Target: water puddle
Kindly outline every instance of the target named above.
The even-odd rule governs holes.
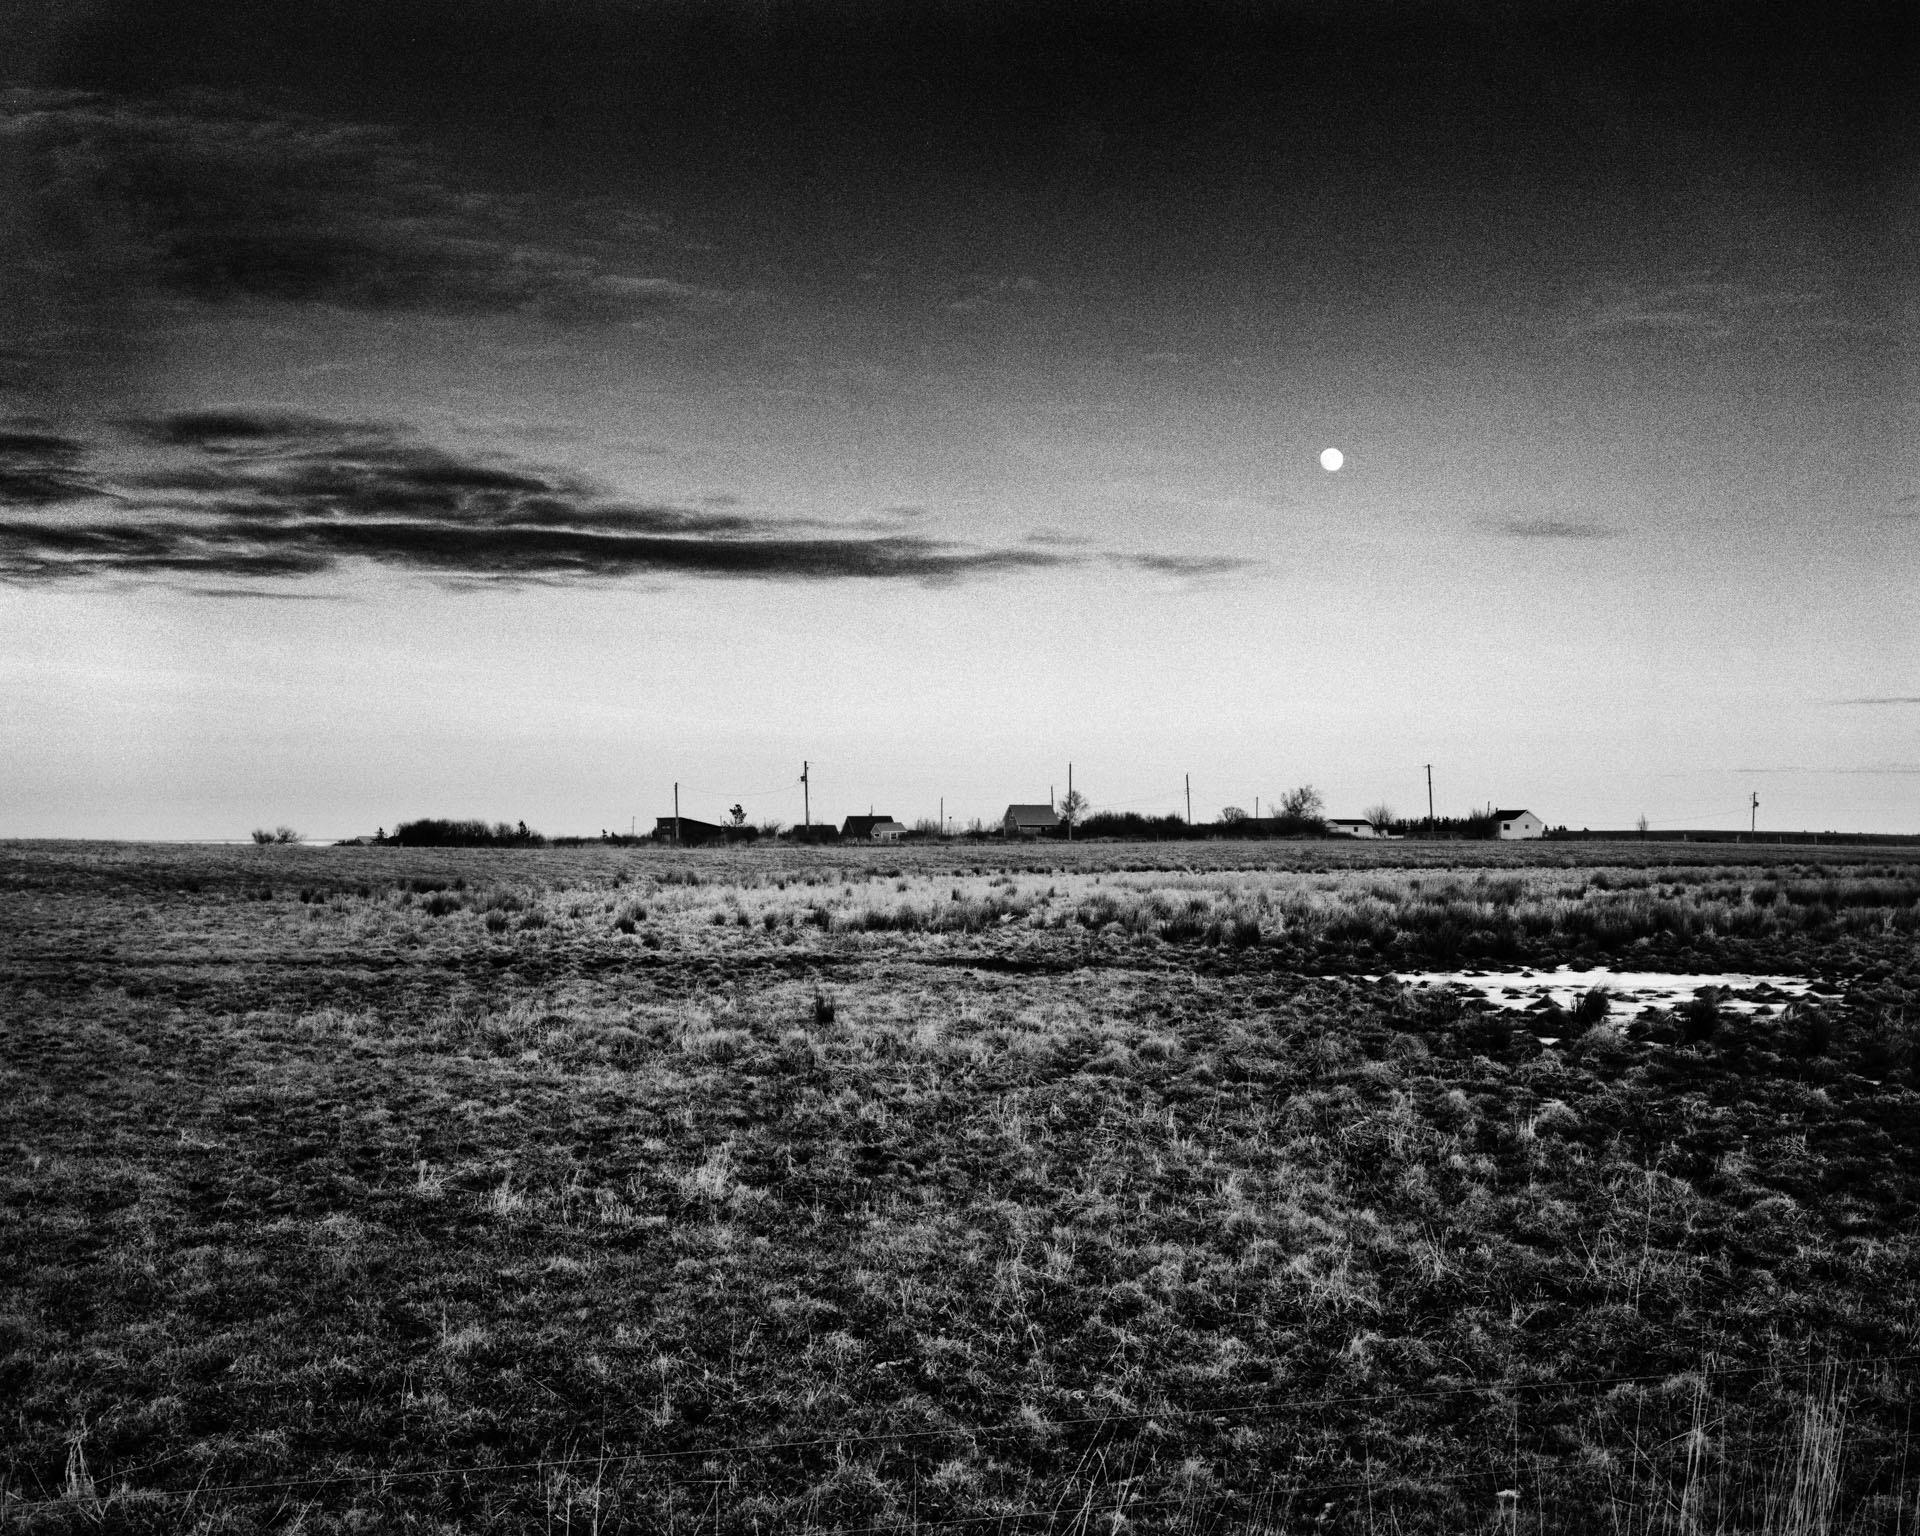
[[[1630,1016],[1646,1008],[1674,1009],[1688,1002],[1704,989],[1715,988],[1721,1010],[1749,1014],[1776,1009],[1817,989],[1808,978],[1782,975],[1654,973],[1559,967],[1551,970],[1479,971],[1396,973],[1395,979],[1410,987],[1462,990],[1508,1010],[1546,1012],[1549,1002],[1569,1010],[1591,990],[1600,989],[1609,996],[1613,1016]]]

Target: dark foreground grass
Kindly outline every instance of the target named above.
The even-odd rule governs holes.
[[[1768,849],[1479,849],[1097,848],[954,853],[86,849],[0,848],[0,1329],[1,1519],[24,1530],[783,1530],[1908,1531],[1920,1520],[1911,1420],[1920,1368],[1917,862]],[[1550,1050],[1507,1014],[1399,988],[1385,970],[1480,959],[1799,971],[1823,982],[1814,999],[1756,1017],[1601,1020]]]

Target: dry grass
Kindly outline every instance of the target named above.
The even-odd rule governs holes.
[[[1878,853],[1809,864],[1789,850],[1629,850],[1608,866],[1573,866],[1565,849],[1382,850],[1179,849],[612,851],[2,849],[0,1358],[7,1519],[27,1529],[912,1529],[980,1519],[999,1529],[1729,1532],[1899,1531],[1917,1523],[1909,1428],[1920,1320],[1920,1093],[1915,1092],[1915,866]],[[1689,1034],[1601,1019],[1558,1051],[1483,1008],[1369,977],[1475,952],[1801,970],[1828,983],[1819,1001]]]

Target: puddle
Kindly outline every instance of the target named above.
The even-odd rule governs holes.
[[[1610,996],[1614,1016],[1630,1015],[1646,1008],[1672,1009],[1691,1000],[1701,989],[1714,988],[1721,992],[1720,1007],[1729,1012],[1750,1013],[1773,1008],[1810,994],[1815,985],[1803,976],[1732,974],[1682,974],[1614,971],[1606,968],[1576,970],[1564,967],[1548,970],[1396,973],[1395,979],[1412,988],[1454,988],[1476,995],[1498,1006],[1517,1011],[1542,1008],[1547,999],[1569,1010],[1587,992],[1598,987]]]

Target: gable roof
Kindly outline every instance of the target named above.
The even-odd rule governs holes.
[[[1019,826],[1052,827],[1060,825],[1060,820],[1053,806],[1044,804],[1010,804],[1002,820],[1011,819]]]
[[[1325,819],[1328,825],[1352,825],[1356,826],[1363,825],[1372,826],[1370,818],[1353,818],[1333,817]]]
[[[1495,819],[1509,819],[1534,814],[1525,809],[1500,809],[1491,813]]]

